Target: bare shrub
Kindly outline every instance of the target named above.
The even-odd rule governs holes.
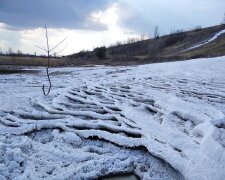
[[[180,32],[179,33],[173,34],[168,37],[165,41],[165,46],[170,46],[175,44],[179,42],[184,40],[186,37],[187,36],[186,33]]]
[[[154,29],[154,38],[158,38],[159,36],[159,27],[157,25]]]

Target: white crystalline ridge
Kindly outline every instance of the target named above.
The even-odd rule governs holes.
[[[0,179],[91,179],[113,174],[124,172],[128,173],[133,172],[142,179],[216,179],[225,179],[225,78],[225,57],[218,58],[194,60],[183,62],[167,63],[123,68],[100,67],[86,68],[72,68],[52,69],[58,72],[53,78],[56,85],[50,97],[44,97],[36,91],[29,92],[31,88],[30,84],[38,85],[37,75],[25,75],[24,79],[11,75],[11,82],[7,81],[4,88],[0,88],[2,101],[0,107]],[[13,87],[20,84],[20,80],[24,80],[22,88],[16,91]],[[6,77],[0,77],[0,81],[4,81]],[[22,105],[21,100],[28,103]],[[14,97],[14,100],[10,99],[10,95]]]
[[[213,37],[208,40],[204,42],[191,47],[185,50],[184,52],[194,49],[198,48],[199,47],[203,46],[215,40],[221,35],[225,33],[225,29],[223,30],[222,30],[214,35]]]

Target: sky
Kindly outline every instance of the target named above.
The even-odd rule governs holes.
[[[62,39],[67,38],[60,46],[55,49],[55,53],[63,50],[59,55],[66,55],[78,52],[82,50],[91,50],[96,47],[105,45],[108,46],[119,41],[124,41],[129,38],[135,37],[139,37],[143,34],[153,37],[154,29],[158,25],[160,35],[164,35],[176,30],[190,30],[197,26],[206,27],[221,24],[225,13],[225,0],[134,0],[0,0],[0,51],[5,52],[10,48],[15,52],[19,50],[25,53],[36,54],[44,54],[46,53],[33,45],[36,45],[45,48],[46,44],[44,26],[46,25],[48,29],[50,48],[56,46]]]

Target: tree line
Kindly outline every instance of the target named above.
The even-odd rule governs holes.
[[[0,46],[0,56],[7,56],[22,57],[38,57],[47,58],[47,55],[37,55],[35,51],[34,54],[26,53],[24,53],[20,50],[14,51],[10,46],[4,53],[1,48]],[[51,54],[51,57],[58,58],[59,58],[59,57],[53,54],[52,56]]]

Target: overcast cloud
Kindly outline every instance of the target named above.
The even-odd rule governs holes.
[[[199,26],[206,27],[220,24],[222,22],[223,16],[225,12],[225,0],[142,0],[138,1],[134,0],[120,0],[122,18],[121,23],[125,26],[135,30],[139,32],[143,32],[152,33],[155,26],[159,26],[160,31],[164,34],[176,29],[190,29]]]
[[[76,52],[82,49],[89,49],[104,44],[108,45],[119,40],[123,40],[131,36],[136,36],[145,33],[152,36],[155,27],[159,25],[159,30],[161,35],[169,33],[173,30],[183,29],[188,30],[197,26],[206,27],[216,25],[221,23],[225,12],[225,0],[138,0],[51,0],[0,0],[0,49],[7,50],[10,46],[14,49],[20,49],[25,52],[33,52],[36,50],[30,47],[33,43],[37,44],[41,43],[40,38],[43,32],[40,28],[46,24],[51,30],[52,42],[55,43],[60,37],[69,36],[68,45],[66,54]]]
[[[99,24],[92,22],[89,16],[93,12],[99,10],[105,9],[109,6],[110,0],[0,0],[0,21],[9,25],[17,27],[26,28],[34,28],[43,27],[46,23],[49,27],[54,28],[81,29],[87,29],[102,30],[105,28],[103,24]]]

